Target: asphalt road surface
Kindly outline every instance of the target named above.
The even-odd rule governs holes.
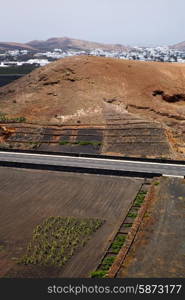
[[[16,153],[14,152],[6,152],[0,151],[0,162],[12,162],[33,164],[40,165],[60,166],[67,167],[88,168],[92,169],[120,171],[130,171],[144,173],[149,173],[166,175],[177,176],[185,176],[185,165],[180,165],[165,163],[144,162],[136,161],[129,161],[108,159],[94,158],[86,158],[62,156],[41,154]]]

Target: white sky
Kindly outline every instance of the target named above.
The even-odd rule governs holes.
[[[1,0],[0,7],[0,41],[9,41],[26,42],[36,39],[46,39],[52,37],[62,37],[64,36],[92,41],[108,43],[118,43],[128,45],[160,45],[177,43],[185,40],[185,0],[88,0],[13,0],[5,1]]]

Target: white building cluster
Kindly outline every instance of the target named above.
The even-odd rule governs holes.
[[[40,66],[46,65],[52,61],[70,56],[85,55],[109,57],[120,59],[148,61],[171,62],[185,63],[185,51],[179,51],[172,49],[168,47],[136,47],[123,51],[117,50],[111,51],[99,49],[86,50],[64,49],[56,49],[48,51],[40,51],[36,53],[32,51],[28,50],[8,50],[0,51],[0,67],[8,67],[13,65],[17,66],[21,66],[27,64],[34,64]]]

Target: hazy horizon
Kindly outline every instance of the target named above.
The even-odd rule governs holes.
[[[172,45],[181,42],[185,40],[185,17],[184,19],[185,4],[184,0],[125,0],[93,0],[92,2],[83,0],[53,0],[52,2],[45,0],[32,0],[31,5],[25,5],[25,1],[21,0],[15,0],[12,4],[2,2],[1,7],[2,15],[0,19],[0,26],[4,29],[0,36],[0,41],[5,42],[18,42],[25,43],[34,40],[45,40],[52,37],[66,37],[103,43],[116,44],[145,46],[168,45]]]

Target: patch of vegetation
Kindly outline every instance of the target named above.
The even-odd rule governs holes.
[[[70,143],[67,141],[60,141],[59,144],[62,145],[66,145]]]
[[[153,184],[156,186],[157,186],[161,183],[158,181],[157,181]]]
[[[104,271],[108,271],[112,265],[115,260],[116,257],[114,256],[108,256],[110,257],[106,257],[103,261],[102,264],[102,268],[100,268]]]
[[[105,278],[107,273],[107,271],[103,270],[96,270],[98,271],[94,271],[90,273],[92,279],[93,278]]]
[[[33,147],[31,148],[36,148],[40,146],[40,142],[34,142],[30,141],[29,144]]]
[[[116,254],[118,254],[124,243],[126,239],[126,236],[122,235],[117,235],[115,239],[111,245],[111,252],[115,253],[115,256],[109,256],[105,258],[104,259],[101,264],[101,269],[94,271],[90,273],[92,279],[93,278],[105,278],[110,268],[114,262],[116,258]]]
[[[27,265],[28,264],[35,264],[42,265],[57,266],[62,267],[70,258],[75,252],[78,249],[85,246],[91,235],[96,231],[97,231],[104,221],[96,219],[81,219],[70,217],[62,218],[64,217],[50,217],[40,225],[37,226],[33,233],[32,239],[28,246],[26,255],[21,258],[18,263]]]
[[[131,213],[128,213],[128,217],[132,218],[136,218],[137,217],[137,213],[133,212],[129,212]]]
[[[134,206],[141,207],[142,203],[143,204],[145,197],[147,193],[146,191],[141,191],[137,194],[134,204]]]
[[[91,141],[79,141],[74,143],[77,143],[75,144],[82,145],[88,145],[97,146],[101,145],[101,142]]]
[[[4,143],[0,143],[0,149],[9,149],[10,148],[9,145],[10,144]]]
[[[5,122],[16,123],[21,123],[26,122],[26,118],[22,116],[20,117],[14,118],[10,118],[5,115],[7,114],[1,113],[0,114],[0,122],[7,123]]]
[[[126,239],[126,236],[122,235],[118,235],[113,242],[111,246],[111,251],[116,254],[118,254],[124,243]]]
[[[84,146],[89,145],[95,146],[99,146],[103,143],[100,142],[94,141],[77,141],[73,142],[65,141],[60,141],[59,144],[62,145],[72,144]]]

